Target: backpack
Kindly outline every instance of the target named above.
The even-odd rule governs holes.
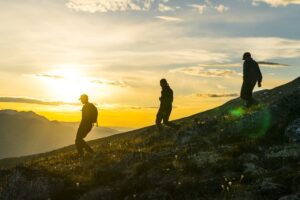
[[[98,111],[95,105],[91,104],[90,103],[89,113],[89,117],[92,123],[97,123],[98,121]]]

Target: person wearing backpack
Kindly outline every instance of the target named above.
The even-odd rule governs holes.
[[[252,58],[250,53],[249,52],[245,52],[243,56],[244,63],[243,66],[243,82],[241,90],[241,97],[245,102],[246,107],[250,107],[253,105],[259,104],[258,103],[252,96],[253,90],[256,84],[257,83],[258,83],[258,87],[261,87],[262,79],[262,74],[259,67],[258,63],[254,60]]]
[[[93,126],[94,123],[97,123],[98,112],[97,108],[93,104],[89,102],[89,98],[86,94],[82,94],[80,97],[80,101],[81,101],[83,105],[82,110],[82,117],[77,133],[75,143],[78,153],[81,158],[84,156],[84,149],[88,152],[92,154],[94,153],[93,149],[84,141],[84,139],[91,130]]]
[[[162,89],[161,93],[161,97],[159,98],[160,102],[160,107],[157,114],[156,119],[156,125],[159,131],[162,131],[163,125],[162,127],[161,121],[163,121],[163,124],[170,127],[174,128],[178,128],[177,125],[169,121],[169,118],[172,111],[173,95],[173,91],[170,87],[166,79],[161,79],[160,81],[160,85]]]

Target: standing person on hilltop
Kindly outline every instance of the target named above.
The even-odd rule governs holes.
[[[163,122],[163,124],[170,127],[176,128],[177,126],[173,123],[169,121],[169,118],[172,111],[173,95],[173,91],[170,87],[166,79],[161,79],[160,81],[160,85],[162,89],[161,93],[161,97],[159,98],[160,102],[160,107],[157,114],[156,119],[156,125],[159,131],[161,131],[163,127],[161,123],[162,120]]]
[[[87,95],[83,93],[80,97],[80,101],[81,101],[83,105],[82,110],[82,119],[79,126],[76,137],[75,143],[79,156],[79,157],[83,158],[84,156],[84,149],[91,154],[95,153],[94,152],[92,148],[84,141],[84,139],[91,130],[93,126],[94,123],[97,123],[98,112],[96,107],[91,103],[89,103],[89,99]]]
[[[250,53],[249,52],[245,52],[243,56],[244,63],[243,66],[243,82],[241,90],[241,97],[245,102],[246,107],[252,107],[250,106],[255,105],[258,103],[252,96],[253,90],[257,82],[258,82],[258,87],[261,87],[262,80],[262,76],[258,63],[254,60],[252,58]]]

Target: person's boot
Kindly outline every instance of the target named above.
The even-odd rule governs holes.
[[[246,100],[245,102],[245,106],[246,108],[250,108],[252,105],[252,101],[250,100]]]
[[[156,125],[158,132],[160,132],[160,134],[163,130],[163,126],[161,124],[157,124],[159,125]]]

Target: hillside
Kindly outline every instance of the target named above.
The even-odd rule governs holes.
[[[233,100],[217,108],[176,121],[182,127],[178,130],[167,129],[162,133],[158,133],[153,126],[89,142],[96,151],[95,157],[82,160],[77,159],[74,145],[48,153],[16,159],[7,159],[0,161],[0,196],[0,200],[29,199],[78,199],[82,200],[117,199],[245,199],[269,200],[276,199],[284,200],[300,199],[300,147],[299,143],[300,111],[300,77],[289,83],[273,89],[258,92],[254,95],[262,104],[250,109],[244,109],[240,99]]]
[[[78,123],[67,123],[55,121],[50,121],[43,117],[33,112],[19,112],[12,110],[0,110],[0,158],[20,156],[24,155],[35,154],[52,150],[66,146],[74,143],[74,140],[78,126]],[[110,128],[102,127],[100,128],[94,128],[93,130],[87,139],[89,140],[109,136],[120,132]]]

